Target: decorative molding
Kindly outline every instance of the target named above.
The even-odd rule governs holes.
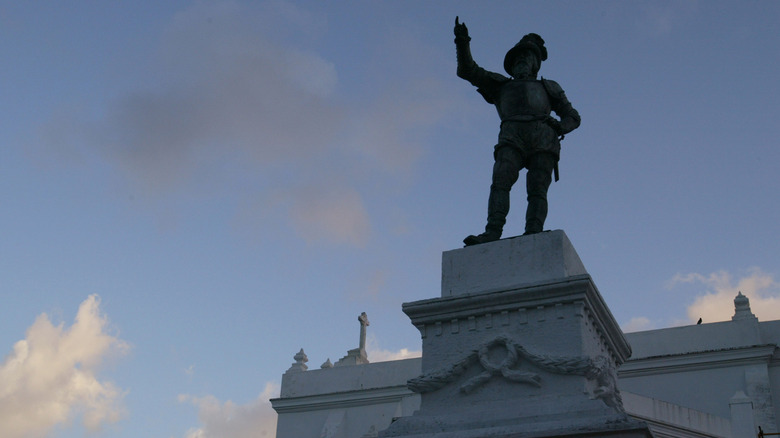
[[[760,364],[769,365],[777,346],[773,344],[756,346],[680,354],[632,359],[623,364],[619,370],[620,377],[625,378],[669,373],[674,372],[691,371],[736,366],[734,365]]]
[[[426,326],[425,324],[418,324],[414,326],[417,327],[421,334],[421,338],[424,339],[427,337]]]
[[[469,379],[460,386],[460,391],[465,394],[471,393],[495,376],[501,376],[513,382],[528,384],[538,387],[542,387],[542,378],[538,374],[517,369],[518,362],[521,357],[536,366],[552,373],[580,375],[596,383],[596,389],[592,392],[591,397],[600,399],[609,406],[622,411],[622,402],[616,384],[616,369],[606,357],[600,356],[595,358],[585,357],[565,357],[534,354],[505,336],[498,336],[460,360],[448,366],[409,380],[407,386],[412,392],[423,393],[435,391],[455,381],[471,367],[479,363],[483,372]],[[491,363],[488,352],[497,347],[506,349],[506,356],[501,363]]]
[[[317,410],[346,408],[396,402],[400,402],[407,397],[416,395],[404,385],[364,390],[341,392],[295,397],[283,397],[270,400],[274,409],[278,414],[293,412],[307,412]]]
[[[528,321],[544,320],[549,321],[559,317],[553,309],[556,304],[562,303],[561,311],[565,317],[570,315],[584,317],[593,331],[603,337],[606,347],[614,356],[618,365],[622,364],[631,354],[631,348],[589,275],[569,276],[564,280],[510,289],[499,289],[473,295],[465,295],[427,299],[403,304],[403,310],[416,326],[425,325],[436,325],[456,319],[467,319],[473,315],[479,320],[484,315],[484,329],[490,329],[501,325],[500,315],[505,311],[516,316],[521,308],[526,309]],[[574,306],[574,310],[569,310],[569,306]]]

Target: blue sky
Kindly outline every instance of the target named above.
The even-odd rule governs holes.
[[[542,34],[550,53],[539,74],[560,83],[584,121],[563,143],[560,181],[551,186],[547,229],[564,229],[623,329],[636,330],[729,319],[737,289],[748,295],[759,319],[780,319],[778,177],[780,4],[771,1],[535,2],[398,1],[108,2],[0,2],[0,113],[5,127],[0,132],[0,296],[4,302],[0,328],[0,423],[14,425],[16,436],[71,438],[85,436],[188,438],[273,436],[273,416],[268,403],[297,350],[304,347],[313,369],[357,346],[360,311],[369,315],[369,360],[420,353],[419,335],[401,311],[401,303],[439,296],[441,252],[460,247],[463,237],[483,229],[498,117],[468,83],[456,77],[452,28],[456,14],[469,26],[475,60],[486,69],[501,72],[504,53],[529,31]],[[524,203],[522,183],[514,196],[505,236],[522,234]]]

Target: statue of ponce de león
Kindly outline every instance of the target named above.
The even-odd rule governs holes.
[[[546,60],[548,56],[544,41],[540,36],[534,33],[527,34],[507,52],[504,61],[504,69],[511,77],[488,71],[478,66],[471,57],[468,30],[464,22],[460,24],[456,16],[454,32],[457,55],[457,75],[473,84],[488,103],[495,105],[501,120],[498,142],[494,149],[494,164],[489,198],[487,223],[484,234],[466,236],[464,243],[468,246],[497,240],[501,237],[510,205],[510,190],[518,178],[520,170],[527,169],[526,184],[528,204],[526,214],[525,235],[542,232],[548,209],[547,194],[554,173],[557,182],[561,139],[580,125],[580,116],[568,100],[561,86],[554,81],[537,77],[541,62]],[[550,115],[552,110],[561,120]]]

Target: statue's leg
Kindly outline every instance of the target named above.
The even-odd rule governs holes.
[[[495,152],[495,161],[493,169],[492,181],[488,203],[488,213],[486,229],[486,233],[495,234],[497,239],[501,236],[506,219],[510,206],[510,192],[513,185],[517,180],[519,175],[519,171],[522,167],[522,156],[518,149],[510,146],[499,146]]]
[[[544,224],[548,211],[547,192],[552,180],[552,171],[557,159],[555,155],[551,153],[537,153],[529,157],[527,165],[528,171],[526,178],[526,182],[528,206],[526,213],[526,221],[525,234],[534,234],[543,231]]]
[[[518,179],[519,171],[522,167],[522,156],[518,149],[511,146],[506,146],[499,144],[496,148],[494,153],[495,161],[493,169],[492,181],[488,203],[488,217],[485,232],[479,235],[470,235],[463,240],[466,246],[474,245],[498,240],[501,236],[509,209],[509,193],[512,186]]]

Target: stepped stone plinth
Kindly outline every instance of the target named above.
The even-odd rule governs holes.
[[[651,437],[646,424],[629,419],[625,413],[616,383],[616,370],[631,354],[630,346],[564,232],[558,230],[508,239],[444,252],[442,267],[442,297],[403,304],[403,310],[420,331],[423,342],[422,375],[409,381],[408,388],[421,394],[421,408],[414,415],[398,419],[378,436],[383,437],[434,438],[610,436],[615,437]]]

